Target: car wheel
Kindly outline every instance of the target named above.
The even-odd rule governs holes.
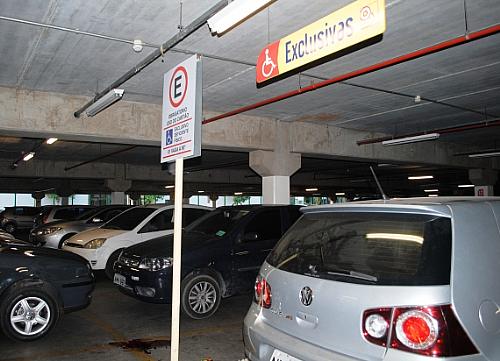
[[[114,268],[114,263],[118,260],[119,256],[122,251],[122,249],[119,249],[111,254],[106,263],[105,269],[105,273],[107,277],[111,280],[113,280],[114,273],[113,266]]]
[[[182,285],[181,300],[181,306],[184,313],[194,319],[201,319],[208,318],[216,312],[219,306],[221,298],[221,293],[219,284],[215,278],[209,275],[203,274],[187,276]]]
[[[9,291],[0,304],[1,329],[5,335],[14,340],[25,341],[33,341],[42,337],[48,333],[56,323],[59,317],[59,307],[55,297],[44,286],[13,286],[13,289]]]
[[[9,223],[4,226],[5,231],[12,234],[16,231],[17,228],[15,224],[13,223]]]

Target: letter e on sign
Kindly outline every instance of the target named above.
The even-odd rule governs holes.
[[[186,70],[183,66],[179,66],[174,71],[170,80],[169,89],[169,100],[172,107],[177,108],[183,101],[186,95],[188,87],[188,74]]]

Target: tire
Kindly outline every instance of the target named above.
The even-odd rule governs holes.
[[[111,280],[113,280],[114,274],[114,269],[113,271],[114,263],[117,261],[122,250],[123,249],[119,249],[119,250],[113,252],[108,259],[107,263],[106,261],[105,272],[106,276]]]
[[[48,334],[58,321],[60,314],[60,308],[57,302],[57,299],[47,287],[35,285],[26,286],[20,285],[14,285],[6,294],[0,304],[0,324],[2,332],[11,339],[19,341],[34,341]]]
[[[62,249],[62,248],[64,241],[65,241],[77,233],[70,233],[72,234],[68,234],[64,236],[63,236],[59,242],[58,247],[58,249]]]
[[[220,285],[214,277],[206,274],[189,275],[182,281],[181,302],[181,307],[183,312],[192,319],[202,319],[207,318],[214,314],[219,307],[221,298],[221,292]]]
[[[13,223],[7,223],[4,227],[5,231],[11,234],[13,234],[17,229],[16,225]]]

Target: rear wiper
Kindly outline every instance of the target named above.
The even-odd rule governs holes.
[[[375,276],[351,270],[351,271],[340,272],[336,271],[337,272],[331,271],[325,271],[328,275],[345,277],[359,279],[371,282],[377,282],[378,278]]]

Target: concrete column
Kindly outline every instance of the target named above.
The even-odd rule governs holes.
[[[74,194],[70,187],[69,182],[63,182],[63,183],[60,187],[56,189],[56,193],[61,199],[61,205],[69,205],[69,197]]]
[[[217,206],[217,201],[219,197],[217,194],[212,193],[212,194],[209,195],[209,198],[212,203],[211,207],[216,208]]]
[[[105,185],[111,190],[111,200],[112,204],[126,204],[125,192],[131,188],[132,184],[131,180],[116,178],[114,179],[106,179]]]
[[[61,205],[69,205],[69,197],[67,197],[63,196],[62,198],[61,196]]]
[[[141,194],[138,192],[129,192],[127,193],[129,197],[132,201],[133,206],[134,205],[138,205],[140,200]]]
[[[111,204],[126,204],[126,196],[125,192],[111,192]]]
[[[35,200],[35,206],[37,207],[41,207],[41,202],[44,197],[45,197],[45,193],[43,192],[36,192],[32,193],[32,196]]]
[[[264,204],[290,204],[290,176],[300,169],[301,163],[301,154],[279,151],[263,151],[259,150],[250,152],[249,157],[250,168],[259,174],[262,178],[262,195]]]
[[[469,169],[469,178],[471,182],[475,185],[475,191],[474,189],[475,196],[494,196],[494,186],[498,180],[498,171],[490,169]]]

